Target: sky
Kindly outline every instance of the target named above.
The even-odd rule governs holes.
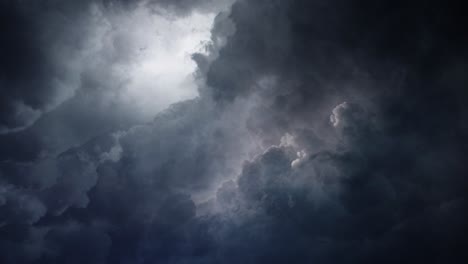
[[[341,0],[0,0],[0,251],[0,264],[111,264],[318,263],[464,263],[468,261],[468,170],[465,157],[468,152],[468,39],[464,25],[468,23],[463,1]]]

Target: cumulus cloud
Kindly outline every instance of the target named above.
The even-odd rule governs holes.
[[[39,157],[54,156],[74,145],[81,144],[95,136],[151,120],[155,114],[175,102],[197,97],[196,63],[190,58],[193,52],[203,52],[205,42],[209,41],[213,19],[217,12],[228,8],[229,2],[220,3],[203,12],[197,7],[203,3],[180,3],[185,11],[181,14],[168,15],[162,2],[155,1],[151,3],[160,5],[161,12],[152,12],[147,1],[83,1],[79,3],[46,1],[43,5],[24,3],[20,1],[9,1],[4,3],[2,19],[8,20],[3,24],[8,41],[3,43],[5,54],[1,71],[2,98],[0,124],[1,160],[13,160],[30,161]],[[18,145],[29,145],[29,148],[17,148]],[[22,60],[20,54],[31,53]],[[173,1],[171,7],[180,5]]]
[[[71,147],[69,141],[66,151],[39,155],[32,144],[13,133],[0,152],[4,158],[0,165],[0,259],[2,263],[307,263],[457,263],[466,260],[467,183],[464,156],[467,144],[466,123],[465,55],[467,40],[459,25],[464,19],[455,3],[426,2],[424,7],[408,1],[288,1],[238,0],[230,11],[217,15],[206,50],[192,56],[197,66],[199,97],[173,104],[146,122],[134,121],[119,127],[109,125],[109,115],[99,116],[111,108],[104,107],[94,115],[83,115],[83,120],[66,121],[69,111],[59,107],[49,113],[75,129],[86,123],[109,130],[88,130],[90,140]],[[167,9],[170,15],[187,17],[192,9],[208,12],[211,1],[145,1],[157,13]],[[79,89],[68,107],[82,109],[95,103],[93,99],[79,107],[89,97],[98,94],[107,72],[103,70],[102,76],[89,73],[82,79],[95,84],[92,89]],[[103,1],[106,8],[119,6],[120,13],[138,9],[144,4],[128,1]],[[125,64],[133,61],[134,52],[123,52],[125,56],[113,58]],[[127,44],[113,41],[117,50],[124,51]],[[37,121],[45,127],[53,122]],[[125,114],[118,106],[115,115]]]

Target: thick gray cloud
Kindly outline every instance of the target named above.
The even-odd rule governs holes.
[[[84,6],[77,4],[70,8],[74,10],[76,15],[68,19],[64,18],[72,13],[61,5],[54,9],[50,8],[49,3],[42,4],[17,1],[2,1],[1,6],[2,31],[3,39],[0,49],[2,53],[1,74],[1,103],[2,107],[0,123],[0,134],[21,129],[32,124],[41,114],[66,98],[77,88],[79,77],[73,73],[75,66],[72,62],[87,44],[79,37],[87,33],[84,26],[76,25],[76,30],[68,31],[71,26],[72,21],[86,23],[79,20],[79,15],[83,13]],[[50,39],[54,39],[54,46],[50,46]],[[55,60],[59,57],[65,60]]]
[[[5,217],[22,219],[32,230],[19,237],[16,233],[6,240],[15,239],[21,241],[15,249],[20,255],[12,257],[10,261],[20,261],[20,256],[28,250],[25,246],[37,226],[46,229],[44,239],[38,242],[43,263],[59,263],[70,255],[78,263],[87,257],[98,258],[111,254],[109,261],[135,260],[137,252],[142,249],[146,232],[164,232],[185,224],[195,217],[195,201],[201,202],[213,196],[220,184],[236,174],[243,159],[248,158],[255,145],[247,140],[249,136],[245,125],[240,127],[237,122],[245,120],[248,110],[245,103],[233,104],[227,112],[218,113],[209,99],[198,99],[174,105],[157,116],[153,122],[123,131],[98,137],[82,146],[68,150],[52,160],[43,160],[32,163],[5,162],[0,165],[6,188],[11,185],[11,190],[3,194]],[[107,245],[108,235],[115,236],[112,240],[113,250]],[[4,230],[11,229],[12,221],[3,222]],[[14,204],[20,202],[24,211],[14,210]],[[100,251],[81,256],[81,251]],[[49,252],[49,246],[58,247],[57,252]],[[71,241],[62,245],[61,240],[71,237]],[[31,197],[19,193],[26,188]],[[98,245],[88,241],[96,236]],[[235,140],[245,138],[240,142]]]
[[[205,11],[201,10],[203,3],[170,2],[171,8],[181,8],[180,12],[167,11],[168,3],[157,1],[81,1],[77,3],[66,1],[46,1],[40,4],[21,1],[2,1],[2,26],[6,41],[2,42],[1,89],[0,144],[0,160],[14,160],[29,161],[40,157],[56,155],[74,145],[81,144],[97,135],[124,128],[146,121],[173,102],[196,96],[196,88],[190,75],[191,65],[187,66],[182,53],[191,52],[187,45],[202,45],[196,41],[209,37],[195,31],[209,31],[209,19],[203,19],[204,14],[194,18],[190,14],[202,12],[208,16],[215,11],[227,8],[229,2],[218,3]],[[160,12],[154,13],[148,8],[149,4],[158,6]],[[201,24],[191,26],[188,22]],[[169,64],[165,68],[157,65]],[[177,68],[177,64],[184,64]],[[177,22],[184,19],[188,21]]]
[[[175,104],[157,115],[151,122],[133,126],[130,121],[120,128],[107,124],[109,115],[83,115],[83,121],[60,121],[66,127],[101,121],[112,132],[90,129],[93,139],[59,154],[37,159],[13,157],[26,155],[34,146],[12,142],[0,167],[0,253],[2,263],[371,263],[457,263],[466,261],[467,182],[464,155],[467,151],[466,100],[466,37],[460,25],[465,20],[457,3],[390,1],[284,1],[239,0],[228,13],[217,15],[207,54],[193,54],[198,70],[200,97]],[[169,8],[169,14],[187,15],[191,3],[205,4],[210,1],[159,1],[160,7]],[[76,97],[97,94],[84,88]],[[52,115],[69,117],[60,107]],[[113,4],[134,8],[129,1]],[[70,101],[70,109],[77,107],[80,101]],[[46,127],[49,122],[36,124]]]

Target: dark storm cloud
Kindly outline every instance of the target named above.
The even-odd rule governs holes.
[[[97,135],[124,128],[147,120],[141,116],[141,109],[130,103],[123,91],[129,86],[129,71],[118,72],[114,69],[124,68],[135,63],[141,46],[128,40],[131,36],[131,30],[136,30],[117,18],[118,14],[134,12],[140,5],[150,5],[158,8],[160,14],[173,18],[189,15],[191,11],[210,12],[229,4],[227,1],[204,8],[204,1],[191,2],[139,1],[96,1],[91,0],[78,2],[68,1],[43,1],[39,3],[24,1],[3,1],[1,5],[2,33],[4,37],[1,45],[0,92],[1,103],[0,130],[0,160],[30,161],[41,157],[57,155],[71,146],[82,143]],[[165,104],[162,99],[154,104]]]
[[[461,9],[455,2],[359,1],[246,1],[235,3],[230,15],[222,14],[216,18],[209,55],[195,54],[194,59],[199,65],[199,76],[207,85],[200,84],[201,98],[176,104],[160,114],[150,123],[99,136],[56,157],[30,162],[9,160],[1,163],[0,219],[0,249],[2,263],[307,263],[457,263],[466,261],[467,182],[464,155],[467,150],[466,44]]]
[[[20,129],[31,124],[39,117],[48,104],[52,104],[56,97],[64,88],[58,87],[61,82],[68,82],[68,77],[63,70],[64,64],[53,60],[53,50],[47,46],[47,37],[55,37],[51,34],[60,35],[65,27],[67,20],[51,24],[50,32],[41,27],[40,23],[47,24],[46,20],[50,19],[53,14],[47,14],[48,8],[44,7],[44,13],[34,7],[42,7],[38,4],[15,1],[2,1],[1,8],[2,41],[0,49],[2,53],[1,66],[1,96],[2,114],[0,124],[1,133],[5,133],[11,130]],[[64,44],[59,42],[57,48]],[[77,36],[69,35],[70,39]]]
[[[98,14],[93,13],[92,5],[106,9],[135,9],[140,3],[156,7],[164,14],[173,9],[174,15],[185,15],[194,10],[204,10],[213,12],[226,5],[230,1],[218,1],[211,3],[211,1],[166,1],[114,0],[102,1],[98,0],[74,1],[40,1],[42,2],[8,0],[1,3],[0,10],[2,40],[0,48],[1,52],[0,78],[1,92],[1,99],[0,134],[21,130],[31,125],[45,112],[49,111],[70,97],[82,84],[80,73],[83,67],[79,63],[91,63],[83,60],[89,50],[93,48],[89,42],[90,35],[95,34],[91,31],[100,26],[95,20],[99,19]],[[126,57],[123,50],[118,56]]]
[[[36,241],[37,253],[34,259],[41,263],[60,263],[71,256],[73,263],[88,261],[100,263],[105,256],[111,262],[132,261],[141,258],[145,261],[168,258],[182,246],[191,250],[189,245],[176,245],[182,228],[195,218],[195,208],[194,198],[205,199],[225,179],[233,176],[250,147],[246,140],[237,143],[237,138],[248,138],[245,126],[239,126],[236,122],[244,120],[247,112],[244,104],[233,104],[229,112],[217,113],[210,100],[205,101],[195,100],[177,104],[160,114],[150,124],[133,127],[132,129],[98,137],[82,146],[68,150],[54,159],[30,163],[4,162],[0,165],[5,191],[1,193],[6,221],[2,221],[2,228],[12,232],[1,240],[18,254],[5,255],[3,261],[20,262],[29,249],[27,241],[33,240],[35,233],[44,228],[43,235]],[[14,218],[25,221],[18,231],[13,227],[18,224]],[[108,245],[109,235],[112,237],[112,249]],[[165,237],[154,243],[155,237]],[[18,241],[11,246],[10,241]],[[165,239],[171,240],[166,244]],[[93,252],[84,254],[79,252]],[[14,207],[24,208],[19,210]]]
[[[466,108],[460,99],[467,100],[466,79],[459,71],[465,65],[467,39],[461,27],[460,6],[456,3],[427,2],[423,4],[389,1],[376,3],[369,1],[334,1],[330,2],[308,1],[241,1],[233,6],[231,18],[236,26],[236,32],[207,73],[207,81],[212,87],[211,94],[220,101],[260,93],[263,104],[252,114],[251,129],[276,143],[285,132],[293,133],[300,147],[296,151],[305,153],[287,157],[286,151],[274,147],[245,167],[239,178],[237,192],[218,195],[247,207],[247,212],[235,211],[234,215],[248,215],[251,207],[260,214],[247,219],[245,225],[235,226],[227,238],[240,241],[233,244],[219,242],[220,250],[240,257],[233,262],[276,262],[300,263],[317,261],[323,263],[349,262],[356,263],[430,262],[437,263],[458,261],[467,257],[460,246],[467,242],[453,230],[466,233],[466,183],[462,154],[466,144]],[[266,90],[260,83],[271,76],[275,77]],[[241,247],[246,243],[253,246],[248,250]]]
[[[96,28],[101,27],[99,14],[92,8],[92,4],[98,5],[100,1],[82,1],[78,2],[66,1],[43,1],[39,3],[32,1],[15,1],[2,1],[1,12],[3,40],[0,48],[2,55],[0,70],[1,74],[1,105],[0,130],[1,134],[16,132],[30,126],[45,113],[50,111],[74,95],[81,86],[87,86],[86,78],[90,78],[89,73],[85,72],[86,67],[93,62],[86,58],[95,50],[93,41],[96,34]],[[109,64],[113,58],[105,58]]]

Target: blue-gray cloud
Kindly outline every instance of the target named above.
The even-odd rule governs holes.
[[[457,3],[390,1],[275,1],[241,0],[233,5],[232,10],[217,17],[207,54],[192,55],[198,66],[200,97],[173,105],[147,123],[122,127],[94,135],[93,139],[47,158],[13,158],[16,152],[27,153],[33,146],[12,140],[0,166],[0,258],[2,263],[392,263],[455,263],[466,261],[467,180],[464,158],[467,144],[465,70],[467,39],[460,24],[465,20]],[[87,116],[81,124],[98,122],[99,117]],[[184,15],[186,1],[176,1],[182,5],[178,15]],[[161,0],[162,7],[174,4]],[[122,1],[128,9],[130,2]]]

